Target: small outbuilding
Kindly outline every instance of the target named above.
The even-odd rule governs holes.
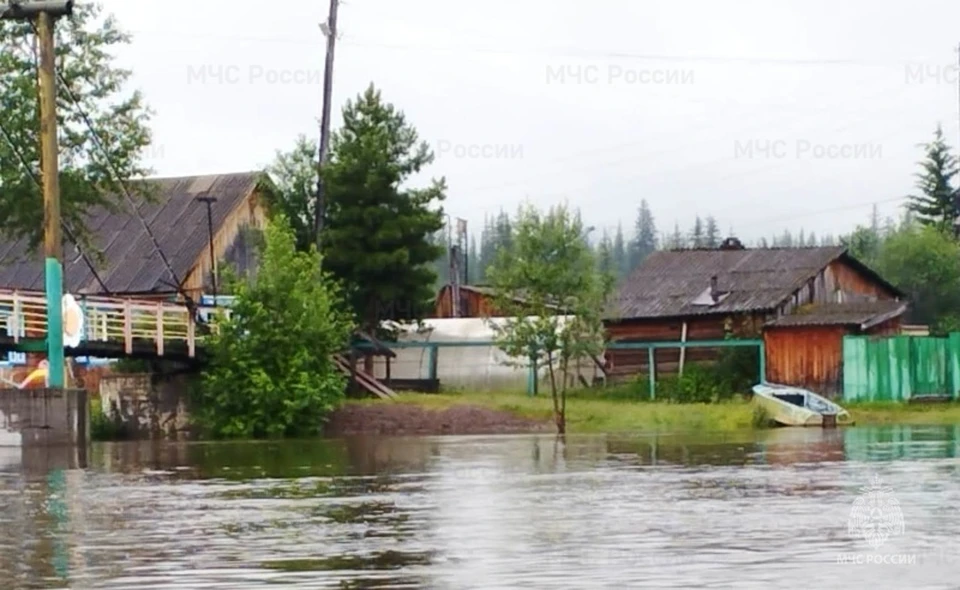
[[[907,310],[906,302],[891,300],[860,302],[817,304],[799,307],[794,313],[772,320],[765,326],[763,332],[766,354],[766,372],[768,381],[799,386],[833,397],[843,393],[843,336],[850,335],[889,336],[900,334],[901,321]]]

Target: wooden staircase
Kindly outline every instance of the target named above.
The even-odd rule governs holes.
[[[338,369],[348,377],[355,378],[357,383],[367,391],[385,400],[397,400],[398,394],[378,381],[374,376],[359,368],[351,370],[350,362],[341,355],[333,355],[334,362]]]

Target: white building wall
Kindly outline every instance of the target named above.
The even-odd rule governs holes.
[[[503,318],[444,318],[423,320],[424,332],[416,333],[416,326],[406,326],[397,340],[402,342],[438,343],[437,374],[443,389],[476,391],[511,390],[526,391],[529,372],[529,361],[524,358],[510,358],[494,345],[458,346],[444,346],[443,343],[487,342],[494,341],[495,333],[490,322],[503,323]],[[429,347],[393,348],[398,357],[391,360],[391,377],[398,379],[424,379],[429,377],[430,354]],[[601,373],[590,358],[580,360],[576,369],[589,383]],[[375,365],[375,376],[383,379],[386,375],[384,359],[377,358]],[[541,369],[541,391],[548,387],[548,372]],[[577,386],[576,373],[572,367],[569,386]]]

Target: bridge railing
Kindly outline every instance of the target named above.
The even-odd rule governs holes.
[[[172,342],[186,344],[189,357],[195,356],[196,346],[203,338],[196,333],[196,324],[186,306],[174,303],[98,296],[79,296],[78,301],[84,316],[84,329],[83,340],[122,342],[126,353],[133,353],[134,341],[153,341],[157,356],[164,356],[166,345]],[[6,324],[10,336],[17,342],[23,338],[45,337],[47,329],[47,308],[45,296],[34,292],[0,290],[0,312],[8,317]]]

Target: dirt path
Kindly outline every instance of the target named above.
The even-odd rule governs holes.
[[[382,404],[352,404],[348,403],[332,414],[324,432],[329,436],[341,436],[362,434],[379,435],[441,435],[512,434],[538,432],[553,432],[556,428],[549,422],[538,422],[522,418],[509,413],[471,405],[459,405],[441,410],[429,410],[413,404],[386,403]]]

